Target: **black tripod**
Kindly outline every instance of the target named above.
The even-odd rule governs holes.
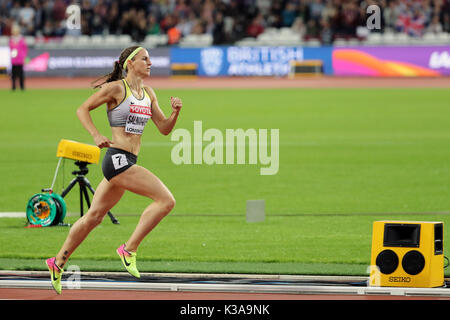
[[[83,216],[84,212],[83,199],[83,195],[87,203],[89,209],[90,205],[90,201],[87,189],[88,188],[94,195],[95,191],[89,181],[85,176],[88,173],[87,162],[80,161],[76,161],[75,164],[79,167],[80,171],[73,171],[72,174],[77,176],[70,183],[66,189],[60,195],[64,198],[75,185],[77,182],[80,187],[80,216]],[[119,224],[118,220],[113,216],[111,212],[108,211],[108,214],[113,224]]]

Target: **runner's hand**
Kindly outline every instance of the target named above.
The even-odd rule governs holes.
[[[173,111],[178,112],[179,112],[182,107],[182,102],[180,98],[176,97],[171,97],[171,104]]]
[[[94,137],[94,140],[96,144],[99,148],[110,147],[111,143],[112,144],[114,143],[111,141],[106,137],[102,135],[98,135]]]

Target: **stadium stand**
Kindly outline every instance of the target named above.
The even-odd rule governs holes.
[[[375,45],[450,44],[450,0],[240,0],[80,0],[0,0],[0,45],[4,45],[10,35],[12,25],[18,22],[29,46],[39,47],[92,48],[100,47],[104,48],[125,47],[132,43],[140,43],[150,48],[161,46],[176,45],[183,47],[196,47],[233,44],[242,46],[293,45],[319,46],[332,44],[337,46],[356,45]],[[377,30],[368,30],[365,23],[370,15],[366,10],[369,5],[377,5],[380,9],[381,28]],[[67,28],[67,7],[74,4],[80,7],[80,28],[76,30]]]

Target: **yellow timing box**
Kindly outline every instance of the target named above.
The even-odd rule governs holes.
[[[291,66],[317,66],[322,67],[323,65],[323,61],[321,60],[304,60],[300,61],[296,60],[291,60],[290,63]]]
[[[431,287],[438,287],[444,285],[443,228],[443,222],[403,221],[376,221],[373,225],[371,260],[371,266],[369,284],[371,286],[402,287],[416,287],[420,288]]]
[[[171,69],[176,70],[193,70],[198,68],[198,65],[195,63],[172,63],[171,65]]]
[[[299,76],[321,76],[323,73],[323,62],[320,60],[302,60],[304,61],[291,60],[290,63],[290,70],[288,76],[289,78],[293,78]]]
[[[198,65],[194,63],[172,63],[171,66],[171,73],[172,77],[196,78],[197,76],[198,69]]]
[[[57,148],[57,152],[56,156],[59,157],[91,163],[98,163],[100,158],[100,149],[96,146],[82,143],[70,140],[62,139],[59,143]]]

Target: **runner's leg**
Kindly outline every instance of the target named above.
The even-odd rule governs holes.
[[[61,268],[62,268],[70,256],[86,237],[97,225],[101,223],[106,214],[120,199],[124,193],[125,190],[110,183],[104,178],[97,188],[94,194],[91,205],[87,213],[80,218],[75,223],[70,229],[69,233],[62,247],[56,257],[56,264]]]
[[[134,232],[126,243],[126,250],[135,252],[146,235],[155,228],[158,223],[172,210],[175,205],[175,199],[170,191],[158,177],[145,168],[137,165],[134,165],[124,172],[111,179],[111,183],[137,194],[145,196],[154,200],[143,212]]]

